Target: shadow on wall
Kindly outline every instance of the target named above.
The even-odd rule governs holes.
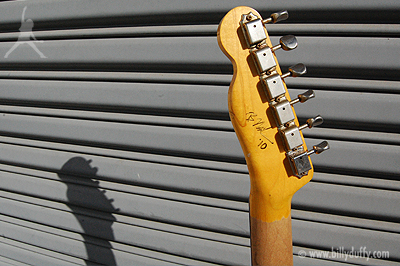
[[[83,231],[82,235],[87,254],[86,265],[96,265],[100,264],[109,265],[116,265],[115,259],[110,241],[114,240],[112,225],[116,220],[112,213],[118,210],[111,205],[112,200],[107,198],[104,190],[100,190],[99,183],[96,179],[98,168],[90,165],[92,161],[79,157],[73,157],[62,166],[61,171],[58,175],[61,180],[67,185],[67,195],[68,201],[67,205],[71,210],[75,217],[79,222]],[[94,218],[90,215],[91,209],[101,210],[101,219]],[[79,179],[79,184],[76,183]]]

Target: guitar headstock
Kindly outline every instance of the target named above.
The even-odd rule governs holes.
[[[307,149],[301,130],[321,124],[323,120],[320,116],[309,119],[305,125],[300,125],[293,107],[297,103],[302,103],[314,97],[314,92],[310,90],[291,101],[284,79],[290,76],[295,77],[305,73],[307,68],[302,64],[298,64],[290,68],[288,73],[282,74],[279,64],[275,55],[275,50],[282,49],[288,51],[297,48],[297,41],[294,35],[283,36],[277,45],[272,45],[265,24],[286,19],[288,15],[287,11],[278,12],[263,20],[257,11],[249,7],[240,6],[235,8],[228,12],[221,22],[218,29],[218,42],[221,49],[232,62],[234,70],[233,78],[229,89],[228,100],[230,116],[234,129],[241,144],[250,174],[251,188],[250,199],[263,206],[263,208],[250,206],[250,215],[269,222],[289,216],[291,199],[295,192],[311,180],[313,173],[313,167],[309,156],[313,153],[320,153],[330,147],[326,141],[314,146],[312,150]]]

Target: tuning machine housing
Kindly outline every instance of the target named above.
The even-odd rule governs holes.
[[[271,101],[270,104],[274,111],[277,124],[280,126],[286,125],[295,119],[295,115],[291,107],[295,104],[300,102],[303,103],[309,99],[314,98],[315,94],[313,90],[309,90],[304,93],[297,96],[297,98],[289,102],[286,98],[285,96],[279,97],[277,101]]]
[[[298,178],[302,178],[303,176],[307,175],[310,170],[312,169],[311,164],[309,157],[311,154],[316,153],[314,154],[319,154],[329,149],[329,145],[327,141],[324,141],[312,147],[314,148],[310,151],[304,151],[303,147],[301,145],[299,148],[289,152],[286,154],[288,159],[289,159],[291,167],[293,172]]]
[[[306,127],[311,128],[322,124],[323,123],[323,119],[319,114],[317,117],[307,119],[306,124],[305,124],[298,127],[292,122],[291,124],[286,126],[282,126],[279,130],[282,136],[286,146],[286,150],[290,151],[297,148],[302,145],[303,145],[303,142],[301,136],[300,131],[306,128]]]
[[[298,44],[296,37],[293,35],[287,35],[280,38],[280,42],[277,46],[269,47],[265,42],[261,42],[254,47],[250,51],[257,68],[259,74],[271,72],[275,69],[277,63],[273,54],[276,50],[281,49],[288,51],[292,50],[296,48]]]
[[[289,67],[289,71],[286,73],[282,75],[280,75],[275,71],[268,73],[264,73],[260,75],[260,81],[261,79],[263,85],[266,92],[270,98],[271,101],[275,100],[282,95],[286,94],[286,89],[283,83],[283,79],[289,77],[289,76],[296,77],[305,74],[307,71],[305,64],[300,63],[293,66]]]
[[[242,15],[242,19],[240,22],[241,27],[247,43],[248,48],[252,47],[257,44],[266,39],[267,38],[266,33],[264,30],[263,21],[251,12],[250,13]]]
[[[264,30],[264,24],[272,22],[275,23],[284,20],[288,19],[288,13],[285,9],[284,11],[276,12],[270,15],[270,17],[264,20],[261,19],[251,12],[247,14],[243,14],[240,23],[244,35],[247,43],[248,49],[263,41],[267,38],[266,34]]]

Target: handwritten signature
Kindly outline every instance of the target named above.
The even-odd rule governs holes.
[[[246,121],[250,122],[255,129],[260,133],[260,135],[272,144],[274,144],[274,142],[269,139],[264,133],[267,130],[273,128],[271,127],[267,127],[263,126],[265,122],[262,118],[258,117],[258,116],[256,113],[252,112],[248,112],[246,115]],[[261,138],[260,140],[260,144],[258,145],[261,149],[265,149],[267,147],[267,143],[263,142]]]

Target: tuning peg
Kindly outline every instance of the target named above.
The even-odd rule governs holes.
[[[271,48],[272,51],[275,51],[281,48],[286,51],[292,50],[296,48],[298,44],[296,37],[293,35],[286,35],[280,38],[280,43],[277,45]]]
[[[306,122],[306,124],[299,126],[299,130],[302,130],[306,128],[306,127],[311,128],[322,124],[323,122],[323,118],[319,115],[313,118],[309,118]]]
[[[264,20],[263,21],[264,24],[270,23],[270,22],[274,23],[285,20],[289,17],[287,9],[282,11],[276,12],[270,15],[270,17]]]
[[[319,154],[329,149],[330,147],[327,141],[324,141],[320,143],[314,146],[313,145],[313,149],[307,152],[307,155],[310,155],[316,153],[314,154]]]
[[[290,102],[291,105],[298,103],[298,102],[303,103],[310,99],[315,97],[315,94],[313,90],[309,90],[307,91],[302,94],[297,95],[297,98],[291,101]]]
[[[289,72],[286,73],[280,76],[283,78],[283,79],[289,77],[289,76],[296,77],[300,76],[306,73],[307,73],[307,69],[305,65],[301,63],[299,63],[297,64],[288,68]]]

